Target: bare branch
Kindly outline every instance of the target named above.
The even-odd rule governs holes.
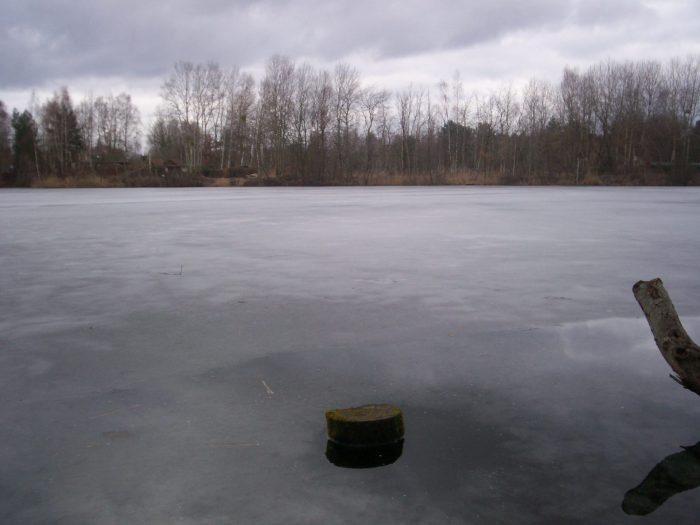
[[[657,345],[663,357],[678,377],[671,377],[686,388],[700,395],[700,347],[692,341],[683,327],[673,304],[660,279],[656,278],[650,281],[638,281],[633,288],[633,292],[646,317]]]

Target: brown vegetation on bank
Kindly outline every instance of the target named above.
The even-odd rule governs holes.
[[[667,174],[651,172],[639,174],[632,178],[624,176],[588,174],[577,182],[574,175],[566,174],[545,180],[533,178],[528,181],[520,180],[513,182],[497,172],[462,171],[441,174],[427,173],[374,172],[368,175],[364,173],[352,177],[352,181],[344,185],[355,186],[472,186],[534,185],[574,186],[665,186],[674,185],[673,176]],[[172,174],[168,176],[154,174],[132,173],[103,175],[84,174],[61,177],[51,175],[31,181],[31,188],[115,188],[138,187],[231,187],[302,186],[300,181],[271,175],[255,177],[206,176],[201,174]],[[685,183],[692,186],[700,186],[700,173],[697,173]],[[9,187],[16,186],[10,178],[0,179],[0,187]]]

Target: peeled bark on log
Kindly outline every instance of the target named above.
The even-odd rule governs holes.
[[[660,278],[649,281],[638,281],[633,288],[634,296],[645,314],[656,343],[662,355],[676,375],[670,376],[684,387],[700,395],[700,347],[692,341],[683,327],[673,304]]]

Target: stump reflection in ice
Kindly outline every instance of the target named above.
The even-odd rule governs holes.
[[[336,443],[328,439],[326,450],[326,458],[332,463],[337,466],[347,468],[371,468],[389,465],[397,461],[403,453],[403,440],[385,445],[365,447],[349,446]]]

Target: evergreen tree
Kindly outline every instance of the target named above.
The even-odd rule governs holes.
[[[28,185],[34,175],[39,173],[38,166],[38,159],[37,140],[38,136],[36,123],[31,113],[26,110],[20,114],[16,109],[13,112],[11,124],[14,132],[13,151],[14,170],[16,177],[16,183],[20,185]]]
[[[10,118],[6,110],[4,103],[0,100],[0,175],[9,172],[12,165],[11,138],[11,129]]]

